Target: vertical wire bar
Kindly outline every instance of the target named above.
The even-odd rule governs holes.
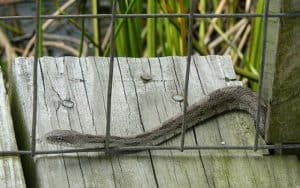
[[[112,11],[112,15],[111,19],[112,25],[112,30],[110,40],[110,53],[109,72],[108,88],[107,93],[107,107],[106,119],[107,121],[106,126],[106,130],[105,147],[107,153],[109,150],[110,129],[111,119],[111,102],[112,88],[113,74],[114,60],[115,44],[114,46],[115,41],[114,40],[115,35],[114,31],[115,32],[116,6],[116,0],[113,0]]]
[[[181,134],[181,140],[180,151],[183,152],[184,148],[184,144],[186,128],[186,116],[188,101],[188,88],[190,69],[191,60],[192,50],[192,32],[193,14],[193,4],[194,0],[190,0],[189,20],[188,33],[188,50],[187,63],[185,76],[185,80],[184,97],[184,103],[183,118]]]
[[[37,81],[37,75],[38,59],[39,53],[38,55],[40,40],[39,42],[40,36],[39,30],[40,26],[40,0],[36,0],[36,37],[35,42],[36,40],[35,49],[34,59],[33,72],[33,93],[32,112],[32,129],[31,152],[31,156],[34,157],[36,149],[36,133],[37,115],[37,86],[38,88]]]
[[[263,82],[264,68],[266,56],[266,41],[268,24],[269,10],[269,0],[265,0],[265,3],[263,21],[264,25],[263,26],[263,32],[262,51],[261,64],[260,68],[259,91],[257,105],[258,105],[257,110],[256,123],[255,128],[256,126],[255,136],[254,147],[254,151],[257,151],[258,146],[259,128],[260,121],[261,117],[261,106],[262,92]]]

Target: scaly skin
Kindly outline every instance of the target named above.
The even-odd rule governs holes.
[[[242,111],[248,113],[254,121],[254,125],[256,124],[257,102],[257,95],[249,89],[238,86],[231,86],[212,91],[208,96],[196,103],[195,103],[187,108],[186,119],[186,123],[187,129],[200,124],[207,120],[228,112],[235,111]],[[158,145],[181,133],[181,129],[183,118],[183,113],[179,113],[162,123],[160,127],[150,131],[136,135],[123,137],[113,136],[110,137],[110,147],[135,146]],[[66,145],[74,147],[96,147],[100,148],[104,147],[105,139],[105,135],[94,135],[84,134],[71,130],[55,130],[45,134],[46,141],[49,143],[59,145]],[[262,102],[262,106],[261,118],[259,126],[259,133],[263,138],[265,134],[264,128],[266,109],[266,105]]]

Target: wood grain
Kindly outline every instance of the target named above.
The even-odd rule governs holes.
[[[8,95],[4,86],[3,74],[0,68],[0,151],[14,151],[18,150],[16,141],[15,136],[10,110],[9,104]],[[0,188],[6,188],[19,187],[21,188],[26,187],[24,178],[23,174],[21,161],[19,156],[0,156]]]
[[[36,184],[40,187],[203,187],[222,187],[226,186],[239,187],[256,187],[273,185],[284,186],[287,182],[294,186],[300,185],[299,166],[295,157],[280,156],[272,157],[263,156],[263,151],[256,152],[250,151],[222,151],[202,150],[200,151],[147,151],[135,154],[116,156],[106,156],[101,153],[88,153],[38,156],[33,166],[36,172]],[[85,58],[67,57],[56,58],[43,56],[40,60],[39,72],[38,127],[37,137],[41,138],[45,133],[55,129],[70,129],[89,134],[105,134],[106,116],[106,98],[108,78],[108,58],[98,57],[89,57]],[[115,58],[112,100],[112,117],[111,134],[121,136],[137,134],[151,129],[182,110],[182,104],[174,101],[172,97],[183,92],[186,57],[163,57],[159,58]],[[191,131],[187,132],[185,143],[189,145],[199,144],[204,145],[246,145],[253,144],[254,138],[254,130],[250,117],[241,113],[233,113],[209,121]],[[192,59],[188,102],[191,104],[215,89],[229,85],[241,85],[236,81],[229,56],[208,56],[204,57],[195,55]],[[15,89],[17,95],[15,99],[24,120],[24,138],[30,137],[31,122],[32,58],[18,58],[13,64],[13,74]],[[42,142],[38,142],[37,149],[41,150],[61,148]],[[153,79],[149,82],[145,83],[140,77],[144,72],[151,73]],[[180,136],[164,144],[178,146],[180,142]],[[74,105],[71,109],[63,105],[63,100],[72,101]],[[27,168],[26,173],[33,169]],[[281,164],[277,166],[279,160]]]

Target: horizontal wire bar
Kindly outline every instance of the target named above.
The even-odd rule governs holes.
[[[184,146],[184,150],[252,150],[254,149],[253,145],[244,146],[224,145],[204,145],[200,146]],[[127,147],[109,148],[109,151],[113,152],[124,151],[129,151],[150,150],[176,150],[180,151],[182,147],[178,146],[125,146]],[[99,148],[86,148],[72,149],[50,150],[35,151],[35,155],[54,154],[68,153],[87,152],[106,152],[106,149],[103,147]],[[300,144],[276,144],[274,145],[261,145],[257,147],[258,150],[269,149],[300,149]],[[28,150],[20,150],[18,151],[0,151],[0,156],[21,155],[30,155],[32,151]]]
[[[160,14],[115,14],[116,18],[167,18],[180,17],[184,17],[188,18],[189,14],[187,12],[186,14],[182,13],[170,13],[166,14],[162,13]],[[211,13],[205,14],[197,14],[195,13],[193,17],[196,18],[216,18],[237,17],[241,18],[250,17],[263,17],[264,15],[265,14],[249,13],[235,13],[215,14]],[[40,18],[43,19],[60,19],[79,18],[111,18],[111,14],[77,14],[79,15],[73,14],[69,14],[71,15],[41,15]],[[36,19],[36,16],[0,16],[0,20],[21,20]],[[300,17],[300,13],[298,12],[294,12],[296,13],[277,13],[269,14],[269,17]]]

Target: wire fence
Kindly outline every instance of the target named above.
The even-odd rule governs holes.
[[[134,18],[177,18],[181,17],[188,18],[188,50],[186,70],[184,86],[184,108],[181,136],[181,141],[179,146],[138,146],[110,147],[109,143],[110,139],[111,115],[111,101],[112,91],[113,71],[115,52],[115,48],[114,43],[115,39],[114,32],[110,35],[110,52],[109,73],[107,97],[107,108],[106,117],[107,121],[106,126],[106,132],[105,147],[101,148],[62,149],[58,150],[49,150],[37,151],[36,146],[37,109],[37,88],[38,90],[37,79],[38,54],[40,35],[40,33],[36,32],[36,45],[34,58],[33,79],[33,92],[32,131],[31,150],[4,151],[0,151],[0,155],[4,156],[8,155],[30,155],[32,156],[46,154],[75,153],[73,152],[106,152],[129,151],[150,150],[180,150],[178,151],[190,150],[255,150],[254,151],[262,149],[293,149],[300,148],[300,144],[284,144],[262,145],[258,144],[259,133],[258,128],[261,118],[261,104],[264,68],[266,57],[266,41],[268,25],[268,18],[296,17],[300,17],[300,12],[290,13],[269,13],[269,8],[270,0],[265,0],[264,14],[250,13],[215,14],[211,13],[205,14],[193,13],[194,0],[191,0],[190,4],[189,13],[185,14],[184,13],[152,14],[117,14],[117,0],[113,0],[112,13],[110,14],[103,14],[57,15],[41,15],[40,8],[40,0],[36,0],[37,11],[35,16],[0,16],[0,20],[15,20],[36,19],[36,31],[38,31],[40,26],[40,19],[58,19],[81,18],[111,18],[112,31],[114,31],[115,27],[116,18],[125,18],[129,19]],[[244,18],[263,17],[263,31],[261,63],[258,98],[258,107],[256,119],[256,128],[255,137],[253,145],[244,146],[216,145],[203,145],[189,146],[184,144],[186,128],[186,120],[188,88],[192,51],[192,24],[194,19],[201,18]]]

